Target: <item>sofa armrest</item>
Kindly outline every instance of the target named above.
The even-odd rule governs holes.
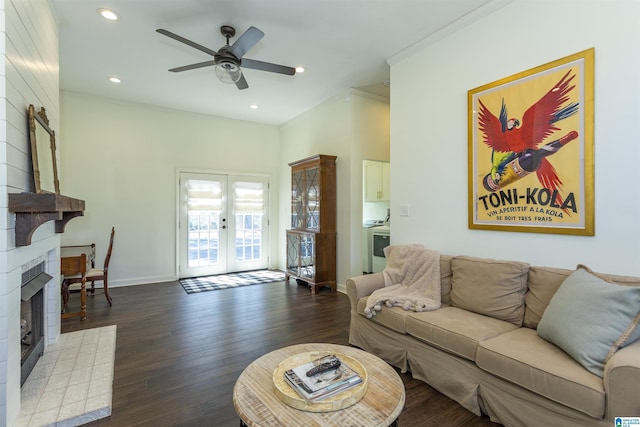
[[[352,313],[357,313],[357,305],[360,298],[370,295],[374,290],[382,288],[385,286],[383,273],[379,272],[380,273],[368,274],[347,279],[346,286],[347,294],[350,300]]]
[[[606,409],[607,407],[606,419],[612,421],[614,417],[635,416],[640,415],[640,376],[640,340],[639,340],[617,351],[611,358],[605,366],[604,373],[604,384],[606,395]]]

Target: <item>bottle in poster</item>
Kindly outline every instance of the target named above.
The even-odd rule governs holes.
[[[572,131],[559,139],[551,142],[538,149],[527,149],[520,153],[513,159],[501,168],[497,179],[494,179],[489,172],[483,179],[483,185],[485,189],[491,192],[497,191],[538,170],[542,162],[542,159],[556,153],[565,145],[578,137],[577,131]]]

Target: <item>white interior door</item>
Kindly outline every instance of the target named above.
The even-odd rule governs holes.
[[[178,244],[180,277],[193,277],[264,268],[268,266],[267,218],[268,206],[268,178],[258,177],[211,174],[180,173],[180,220]]]

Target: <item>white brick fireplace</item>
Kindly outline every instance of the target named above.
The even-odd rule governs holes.
[[[0,425],[10,426],[12,421],[17,417],[20,411],[21,357],[20,309],[22,273],[43,261],[46,273],[53,277],[44,287],[44,335],[45,349],[58,340],[60,333],[60,312],[59,237],[55,233],[52,225],[45,224],[34,235],[34,240],[41,236],[41,240],[36,241],[29,246],[15,249],[11,253],[16,265],[7,274],[7,293],[2,300],[2,310],[6,312],[6,317],[0,318],[2,331],[7,331],[6,342],[2,342],[5,359],[2,364],[6,366],[6,372],[2,372],[0,385],[6,392],[6,398],[4,402],[3,417],[0,421]]]
[[[34,349],[38,337],[34,337],[31,333],[31,339],[26,339],[31,344],[21,349],[34,353],[33,357],[34,361],[38,359],[40,353],[52,343],[56,342],[60,329],[60,297],[59,276],[56,274],[59,269],[57,251],[54,249],[46,253],[25,264],[21,268],[23,274],[36,268],[37,270],[42,264],[44,272],[52,278],[44,284],[43,291],[43,299],[42,310],[33,317],[29,316],[30,312],[25,316],[21,314],[21,320],[39,320],[42,314],[43,326],[44,349]],[[24,358],[21,353],[20,358],[22,365],[21,385],[23,381],[22,375],[27,372],[34,367],[29,364],[24,364]],[[36,325],[29,325],[28,331],[37,331]],[[33,309],[33,305],[28,301],[25,306],[29,309]],[[19,337],[19,341],[23,338],[21,329]],[[21,281],[21,286],[25,285],[24,278]],[[15,345],[13,342],[8,342],[9,346]]]

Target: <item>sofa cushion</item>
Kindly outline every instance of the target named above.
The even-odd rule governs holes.
[[[405,310],[401,307],[387,307],[386,305],[382,305],[381,311],[375,313],[377,314],[368,320],[382,325],[402,334],[406,334],[406,320],[407,316],[414,312]],[[367,304],[368,297],[366,296],[358,300],[357,313],[367,318],[364,309]]]
[[[424,342],[461,357],[474,361],[476,357],[476,352],[479,342],[517,328],[512,323],[485,316],[454,307],[445,307],[430,312],[412,313],[406,320],[406,329],[407,333]]]
[[[536,329],[541,318],[548,304],[555,293],[562,283],[574,270],[534,266],[531,266],[528,275],[528,291],[525,296],[525,311],[524,315],[523,326]]]
[[[561,348],[592,373],[602,377],[605,363],[618,349],[640,338],[640,287],[624,286],[605,280],[581,265],[561,285],[551,300],[538,326],[538,335]]]
[[[441,302],[443,306],[450,306],[451,279],[452,275],[451,266],[451,261],[453,257],[448,255],[440,255],[440,270],[441,292]]]
[[[457,307],[498,319],[510,322],[517,326],[522,326],[524,312],[524,298],[527,288],[527,276],[529,265],[523,262],[507,261],[459,256],[455,256],[451,262],[452,275],[451,306]]]
[[[598,273],[593,273],[607,281],[616,283],[620,285],[629,286],[633,286],[640,287],[640,277],[623,276],[617,275]]]
[[[554,401],[582,412],[595,418],[603,418],[605,409],[605,392],[602,379],[589,372],[559,348],[539,337],[534,329],[524,328],[514,330],[479,343],[476,361],[477,366],[486,371]]]

